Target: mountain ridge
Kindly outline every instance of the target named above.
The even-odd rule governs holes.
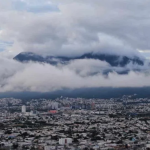
[[[24,53],[20,53],[13,58],[13,59],[18,61],[21,62],[27,62],[31,61],[35,62],[48,63],[52,65],[57,65],[59,63],[64,64],[72,60],[74,60],[81,59],[79,60],[86,59],[94,59],[102,61],[105,61],[113,67],[120,66],[120,67],[124,67],[130,63],[134,65],[137,64],[135,65],[143,66],[144,64],[144,60],[136,56],[130,57],[126,56],[122,56],[111,54],[106,54],[98,53],[100,54],[92,53],[87,53],[77,57],[73,57],[57,56],[48,56],[44,57],[40,55],[30,52],[22,52]]]

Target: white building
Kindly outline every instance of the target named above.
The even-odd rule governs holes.
[[[59,140],[59,144],[62,145],[68,144],[72,144],[72,138],[62,138],[60,139]]]
[[[57,148],[54,146],[46,146],[45,145],[44,150],[55,150]]]
[[[53,109],[58,110],[58,102],[52,102],[51,106],[52,108]]]
[[[26,106],[24,104],[22,107],[22,113],[26,113]]]

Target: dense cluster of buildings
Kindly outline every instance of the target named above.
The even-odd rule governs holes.
[[[0,150],[18,149],[19,150],[27,149],[30,150],[129,150],[139,150],[150,149],[150,100],[141,98],[136,99],[131,96],[123,96],[122,98],[110,99],[101,99],[65,98],[61,97],[54,100],[39,99],[39,100],[34,99],[29,101],[24,101],[17,99],[0,99]]]

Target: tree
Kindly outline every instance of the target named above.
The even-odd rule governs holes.
[[[17,144],[19,143],[13,143],[12,147],[13,149],[17,149],[19,145]]]

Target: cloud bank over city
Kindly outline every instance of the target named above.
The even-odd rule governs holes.
[[[150,33],[149,29],[150,23],[149,18],[150,11],[149,9],[150,5],[149,1],[133,0],[134,1],[124,0],[104,0],[96,0],[94,1],[86,0],[81,1],[65,0],[7,0],[3,1],[1,0],[0,3],[0,71],[0,92],[17,91],[30,91],[45,92],[54,91],[65,88],[71,89],[93,87],[137,87],[150,86],[149,66],[148,61],[150,46],[149,42],[150,38]],[[131,58],[136,56],[145,61],[143,66],[134,65],[130,63],[124,67],[119,66],[115,67],[110,66],[107,62],[94,59],[74,60],[71,61],[67,64],[59,64],[54,66],[49,64],[45,64],[36,62],[20,63],[13,59],[19,52],[32,52],[44,56],[58,56],[73,57],[80,56],[84,54],[92,52],[97,54],[98,53],[113,55],[126,56]],[[118,70],[125,70],[123,69],[131,70],[126,74],[117,74]],[[113,70],[106,76],[102,73],[104,69]]]

